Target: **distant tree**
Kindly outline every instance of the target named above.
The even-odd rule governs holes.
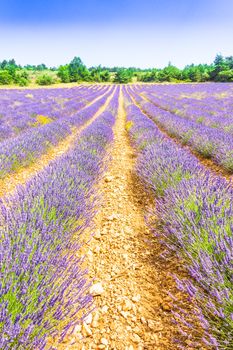
[[[15,60],[13,59],[12,59],[8,61],[8,65],[11,66],[15,66],[13,67],[17,68],[17,65]]]
[[[60,66],[58,69],[57,75],[61,80],[61,82],[66,83],[70,82],[69,66],[67,65],[63,66]]]
[[[131,81],[132,79],[132,72],[130,70],[123,68],[119,68],[116,73],[115,75],[114,82],[117,83],[123,83],[125,84]]]
[[[88,70],[80,58],[81,57],[74,57],[74,58],[70,63],[68,66],[70,81],[73,82],[82,81],[86,81],[90,80],[90,74]]]
[[[100,77],[102,82],[109,82],[111,78],[110,72],[107,70],[102,70],[100,73]]]
[[[225,58],[225,62],[229,69],[233,69],[233,56],[229,56]]]
[[[7,67],[8,61],[7,60],[3,60],[0,64],[0,69],[5,69],[6,65]]]
[[[48,69],[46,65],[42,63],[42,64],[36,66],[36,70],[39,71],[47,70]]]
[[[224,71],[228,69],[226,62],[224,58],[221,54],[217,54],[213,63],[213,70],[211,72],[210,76],[211,80],[218,80],[218,76],[219,72]]]
[[[169,62],[168,66],[158,72],[158,80],[161,81],[165,81],[169,82],[182,79],[181,78],[181,72],[178,68],[174,66],[170,63]]]
[[[106,82],[110,81],[111,75],[110,77],[110,72],[108,70],[104,69],[99,65],[100,66],[95,67],[91,67],[89,71],[90,71],[91,80],[97,82]]]
[[[222,70],[224,71],[220,71],[216,77],[216,81],[226,82],[230,82],[233,81],[233,70]]]

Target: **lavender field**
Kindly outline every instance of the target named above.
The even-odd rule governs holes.
[[[8,350],[123,349],[128,350],[159,349],[233,349],[233,196],[232,180],[233,172],[233,83],[204,83],[199,84],[92,84],[66,88],[0,90],[0,261],[1,267],[0,296],[0,349]]]

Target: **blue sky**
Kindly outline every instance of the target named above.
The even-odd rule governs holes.
[[[80,56],[88,66],[100,64],[110,66],[116,65],[146,67],[163,67],[170,61],[179,67],[189,63],[210,63],[218,52],[224,55],[233,55],[233,0],[107,0],[0,0],[0,60],[13,57],[21,64],[31,63],[38,64],[43,62],[50,66],[62,64],[70,61],[75,55]]]

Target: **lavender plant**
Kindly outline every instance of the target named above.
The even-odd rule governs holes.
[[[4,178],[8,174],[17,170],[21,167],[28,165],[48,150],[48,148],[56,145],[69,134],[72,132],[72,126],[79,127],[94,115],[112,92],[111,88],[105,95],[95,102],[76,113],[53,122],[25,132],[16,138],[7,140],[1,143],[0,160],[0,178]]]
[[[233,170],[233,137],[230,133],[198,123],[198,122],[184,118],[167,110],[161,108],[151,102],[147,102],[131,89],[131,92],[133,96],[147,114],[160,126],[166,130],[170,136],[178,138],[183,144],[187,144],[194,150],[206,158],[210,158],[220,166],[232,174]]]
[[[116,111],[111,112],[117,105],[119,91],[117,90],[108,109],[104,112],[81,134],[70,151],[48,165],[43,171],[29,181],[25,187],[18,187],[16,193],[1,200],[0,213],[1,222],[0,235],[1,282],[0,287],[1,316],[0,331],[0,348],[5,350],[12,349],[45,349],[48,336],[58,334],[61,340],[70,328],[72,329],[77,322],[83,318],[90,309],[92,304],[92,299],[88,291],[90,284],[86,278],[87,271],[83,264],[84,258],[80,253],[81,235],[84,229],[89,226],[95,212],[96,202],[96,196],[93,189],[95,183],[101,175],[103,170],[102,164],[107,145],[111,142],[113,137],[112,128],[114,122]]]
[[[233,193],[232,187],[225,179],[212,176],[198,161],[195,157],[186,150],[180,148],[177,144],[165,137],[151,120],[131,103],[133,102],[125,91],[127,119],[130,124],[129,133],[134,145],[140,152],[137,162],[137,170],[138,174],[144,182],[146,187],[153,191],[156,197],[156,203],[153,214],[160,219],[160,224],[155,226],[155,231],[159,236],[168,251],[173,251],[184,265],[189,278],[185,279],[175,278],[179,289],[184,292],[192,303],[195,317],[190,320],[190,315],[185,310],[187,302],[184,298],[184,306],[177,304],[177,309],[174,313],[174,317],[179,324],[182,336],[189,340],[190,346],[199,349],[205,348],[212,349],[231,349],[233,345],[232,300],[233,296],[232,273],[232,253],[233,209],[232,205]],[[187,344],[181,342],[177,344],[183,349],[187,348]],[[198,319],[202,330],[197,327],[196,319]]]

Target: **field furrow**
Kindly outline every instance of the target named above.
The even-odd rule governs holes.
[[[175,284],[171,277],[168,277],[168,271],[172,267],[167,263],[162,272],[159,265],[160,253],[155,241],[150,238],[150,233],[144,218],[146,208],[151,204],[135,174],[134,168],[136,155],[130,144],[125,127],[126,123],[126,114],[124,108],[123,94],[121,91],[119,101],[119,108],[114,130],[114,143],[111,147],[110,155],[111,159],[106,173],[96,190],[103,194],[103,201],[100,210],[94,219],[95,225],[95,236],[86,247],[86,251],[91,277],[95,277],[94,289],[95,310],[82,325],[76,327],[74,333],[66,337],[63,343],[59,345],[58,349],[97,349],[105,348],[122,350],[127,349],[171,349],[172,343],[172,338],[176,333],[176,329],[172,323],[169,300],[166,290],[175,289]],[[100,292],[95,294],[95,288],[100,288]]]

